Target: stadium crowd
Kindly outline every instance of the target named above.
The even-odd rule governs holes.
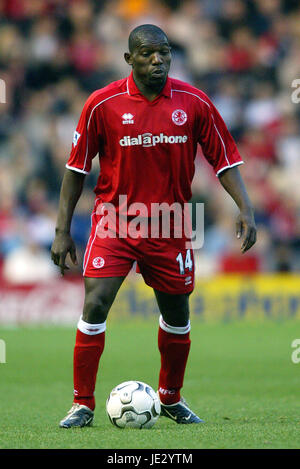
[[[199,150],[192,201],[205,203],[205,239],[203,248],[197,252],[197,275],[209,275],[218,272],[293,272],[300,269],[300,186],[299,182],[300,164],[300,7],[299,1],[267,0],[159,0],[0,0],[0,78],[6,83],[6,103],[0,103],[0,269],[6,279],[21,282],[49,278],[59,274],[51,262],[49,252],[54,233],[60,183],[71,146],[72,138],[83,104],[90,93],[114,80],[127,76],[130,71],[123,58],[129,32],[138,24],[155,23],[166,32],[171,42],[173,61],[170,75],[193,84],[207,93],[218,109],[235,139],[245,163],[240,168],[255,208],[259,242],[248,254],[240,255],[240,241],[235,239],[234,217],[236,209]],[[96,163],[89,175],[73,221],[72,232],[81,258],[89,232],[93,191],[98,171]],[[294,86],[298,78],[299,94]]]

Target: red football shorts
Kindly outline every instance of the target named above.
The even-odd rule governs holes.
[[[83,261],[83,277],[126,277],[135,262],[137,262],[137,272],[141,273],[146,284],[155,289],[170,294],[184,294],[191,293],[194,288],[194,261],[193,250],[189,248],[185,238],[161,238],[141,237],[137,238],[127,237],[111,237],[100,235],[101,231],[101,215],[98,215],[94,212],[92,216],[92,224],[91,233],[87,244]]]

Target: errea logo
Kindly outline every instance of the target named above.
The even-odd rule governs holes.
[[[133,118],[134,116],[130,113],[124,113],[122,116],[123,120],[122,123],[125,124],[133,124],[134,122]]]

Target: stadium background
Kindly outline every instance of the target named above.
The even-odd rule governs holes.
[[[165,30],[171,42],[173,59],[170,75],[189,82],[206,92],[219,110],[236,141],[245,162],[241,170],[254,206],[258,230],[258,242],[250,252],[242,256],[239,252],[240,242],[235,239],[234,219],[236,208],[199,152],[193,187],[193,202],[205,202],[205,239],[203,248],[196,253],[197,281],[195,291],[191,298],[192,313],[203,319],[266,318],[300,317],[300,281],[298,275],[300,263],[300,181],[300,103],[292,102],[292,81],[300,77],[300,7],[298,1],[263,0],[246,1],[234,0],[151,1],[117,0],[108,1],[92,0],[0,0],[0,78],[6,82],[6,104],[0,104],[0,318],[2,324],[36,322],[75,323],[81,312],[83,293],[80,269],[73,269],[62,279],[50,259],[50,247],[53,240],[60,184],[71,145],[72,136],[85,100],[92,91],[127,75],[130,71],[123,58],[130,30],[138,24],[155,23]],[[157,312],[152,292],[137,274],[132,274],[123,285],[112,311],[113,318],[132,314],[150,316]],[[85,189],[73,219],[72,232],[81,261],[90,226],[90,212],[98,169],[96,164],[86,180]]]

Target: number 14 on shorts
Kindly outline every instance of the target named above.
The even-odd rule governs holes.
[[[192,271],[193,267],[193,262],[190,249],[189,248],[186,252],[185,256],[185,260],[183,254],[180,252],[176,258],[177,263],[178,261],[179,266],[179,270],[181,275],[183,275],[185,274],[185,270],[187,269],[190,271]]]

